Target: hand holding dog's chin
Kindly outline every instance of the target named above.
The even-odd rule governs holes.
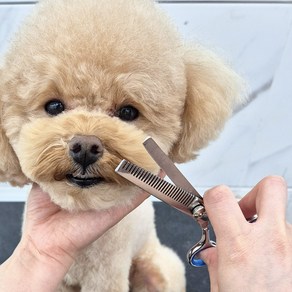
[[[81,250],[97,239],[145,200],[150,195],[143,193],[132,200],[130,204],[99,211],[93,210],[71,213],[62,209],[51,201],[49,195],[43,192],[40,187],[34,184],[28,198],[26,209],[25,223],[23,229],[23,234],[20,242],[13,254],[0,268],[0,291],[5,291],[8,287],[10,291],[27,291],[36,290],[45,291],[43,287],[47,287],[46,291],[54,291],[60,283],[76,257]],[[25,283],[25,279],[29,280],[26,288]]]

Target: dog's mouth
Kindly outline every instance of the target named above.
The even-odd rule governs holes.
[[[69,182],[81,188],[89,188],[94,186],[104,181],[104,178],[102,177],[90,177],[74,176],[71,174],[67,174],[66,177]]]

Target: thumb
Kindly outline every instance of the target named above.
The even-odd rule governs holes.
[[[33,184],[28,196],[27,203],[29,206],[33,206],[37,205],[37,206],[44,202],[50,202],[50,198],[48,194],[42,191],[42,190],[38,184],[34,183]]]
[[[35,221],[46,218],[60,210],[60,207],[59,207],[52,202],[49,195],[40,188],[37,184],[33,183],[30,193],[29,193],[26,205],[26,216],[28,216],[31,220]]]
[[[212,248],[208,248],[201,251],[199,255],[200,259],[201,259],[205,262],[208,267],[217,267],[217,252],[216,247],[210,247]]]
[[[210,281],[210,291],[215,292],[213,291],[218,291],[218,266],[217,253],[217,249],[212,247],[204,250],[200,253],[200,257],[206,264],[208,268],[209,275]]]

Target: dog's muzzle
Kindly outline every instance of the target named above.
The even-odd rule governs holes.
[[[69,154],[78,167],[82,169],[81,175],[75,176],[72,174],[67,174],[66,176],[68,181],[79,187],[84,188],[93,186],[103,181],[103,177],[91,177],[87,175],[87,168],[91,165],[98,161],[98,159],[102,157],[104,150],[103,146],[100,140],[95,136],[75,135],[68,144],[69,146]]]

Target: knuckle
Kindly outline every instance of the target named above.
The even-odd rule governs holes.
[[[231,264],[237,265],[241,264],[245,265],[250,262],[251,258],[251,248],[255,246],[256,246],[257,242],[256,237],[254,233],[254,231],[250,226],[246,225],[246,227],[241,231],[231,237],[229,236],[228,238],[229,246],[228,250],[226,250],[228,254],[227,258],[228,264],[233,265]],[[218,245],[220,244],[218,241]]]
[[[231,264],[237,265],[241,264],[246,265],[250,260],[250,244],[248,244],[244,241],[238,240],[235,242],[233,241],[231,246],[230,247],[228,254],[227,260],[229,265]]]
[[[266,186],[274,185],[278,185],[285,186],[286,188],[286,183],[285,179],[281,176],[273,175],[271,175],[266,177],[262,180],[262,184]]]
[[[219,185],[205,192],[204,197],[204,201],[208,203],[210,206],[210,204],[213,205],[222,203],[226,201],[228,196],[227,195],[231,192],[229,188],[225,185]]]
[[[276,257],[279,259],[285,259],[287,255],[289,255],[291,252],[291,244],[289,244],[289,241],[286,233],[283,229],[282,233],[280,230],[274,232],[273,236],[270,236],[270,241],[269,246],[270,244],[270,250],[274,255]]]

